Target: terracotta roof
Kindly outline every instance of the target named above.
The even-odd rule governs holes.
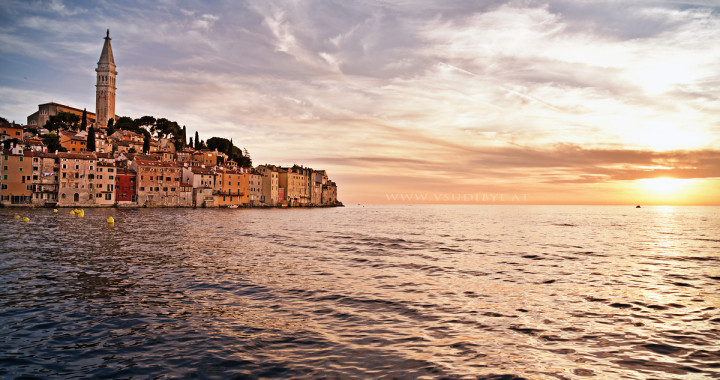
[[[172,162],[151,161],[147,161],[138,159],[136,162],[139,166],[147,166],[168,167],[177,167],[179,168],[180,166]]]
[[[206,168],[194,166],[193,166],[189,169],[195,174],[212,174],[214,173],[211,168]]]
[[[90,159],[94,160],[98,157],[93,153],[73,153],[61,152],[57,154],[59,158],[78,159]]]

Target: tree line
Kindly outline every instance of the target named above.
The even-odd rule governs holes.
[[[107,135],[110,136],[120,129],[144,135],[143,153],[148,153],[150,149],[150,141],[152,137],[161,138],[167,138],[173,141],[176,151],[189,146],[197,150],[206,149],[213,150],[217,149],[221,153],[225,153],[231,160],[237,162],[240,167],[252,167],[252,162],[247,149],[241,149],[234,145],[231,140],[219,137],[212,137],[205,142],[199,139],[199,135],[196,130],[194,140],[190,136],[190,144],[187,143],[187,130],[185,126],[180,127],[179,123],[163,118],[157,118],[153,116],[144,116],[135,119],[123,116],[115,120],[113,118],[109,119],[107,127]],[[95,130],[91,124],[88,129],[87,111],[83,110],[82,116],[67,112],[63,112],[50,116],[44,127],[50,132],[41,136],[49,152],[66,151],[60,144],[58,133],[62,130],[79,131],[87,131],[88,135],[86,143],[86,151],[96,151]],[[0,121],[7,123],[5,118],[0,117]]]

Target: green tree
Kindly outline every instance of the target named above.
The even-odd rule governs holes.
[[[135,131],[138,129],[135,124],[133,119],[129,117],[121,117],[115,122],[114,126],[116,130],[120,130]]]
[[[198,150],[199,148],[200,150],[200,141],[198,131],[196,131],[195,136],[195,142],[194,149]]]
[[[9,121],[4,117],[0,117],[0,123],[7,124],[9,124]]]
[[[88,133],[86,146],[87,146],[86,150],[89,152],[93,152],[96,151],[96,142],[95,131],[93,126],[90,126]]]
[[[151,137],[149,131],[144,131],[143,151],[143,153],[147,154],[150,150],[150,141]]]
[[[187,138],[186,134],[187,132],[186,127],[187,126],[183,125],[181,133],[182,134],[181,139],[181,148],[184,148],[187,144]]]
[[[107,136],[111,136],[115,131],[114,120],[115,119],[111,118],[108,120],[107,131]]]
[[[59,136],[55,133],[51,132],[42,136],[43,143],[47,148],[49,153],[55,153],[58,151],[63,151],[67,150],[61,147]]]
[[[152,116],[144,116],[134,120],[135,126],[141,128],[151,131],[154,127],[156,122],[156,118]]]
[[[50,116],[44,127],[50,131],[71,130],[77,130],[80,120],[79,116],[71,113],[65,112],[59,112],[58,114]]]
[[[191,136],[189,140],[189,145],[190,147],[194,147],[193,143],[193,139]]]
[[[82,114],[81,121],[80,130],[82,131],[86,131],[87,129],[87,113],[86,109],[84,109]]]

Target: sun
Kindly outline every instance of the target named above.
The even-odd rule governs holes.
[[[683,179],[668,177],[639,179],[635,181],[634,188],[636,192],[637,200],[641,200],[641,203],[650,204],[686,204],[691,203],[703,194],[698,194],[698,187],[701,183],[696,179]]]
[[[674,193],[678,192],[685,188],[692,180],[690,179],[680,179],[668,177],[661,177],[655,178],[643,179],[639,180],[644,188],[649,191],[657,193],[667,194]]]

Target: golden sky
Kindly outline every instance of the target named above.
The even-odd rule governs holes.
[[[301,164],[326,171],[338,182],[340,200],[355,203],[720,204],[720,5],[710,1],[358,1],[221,1],[212,3],[187,1],[105,3],[13,0],[0,3],[0,115],[21,122],[41,104],[52,101],[94,110],[94,71],[107,27],[110,31],[118,70],[117,113],[133,117],[152,115],[175,120],[205,139],[216,135],[228,138],[251,152],[254,163]]]

